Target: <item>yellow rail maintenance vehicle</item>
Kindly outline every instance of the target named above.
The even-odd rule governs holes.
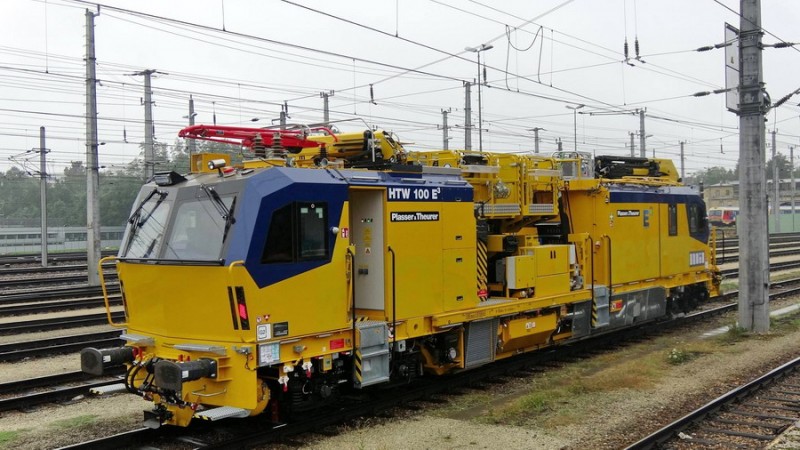
[[[292,128],[285,130],[198,126],[182,130],[181,137],[239,143],[253,149],[254,158],[235,168],[221,155],[193,154],[192,174],[160,173],[144,186],[134,206],[118,257],[108,258],[115,262],[124,298],[124,322],[112,324],[123,328],[124,348],[86,349],[81,352],[82,370],[99,375],[114,364],[128,367],[123,388],[152,402],[154,408],[145,411],[145,422],[154,428],[163,424],[186,426],[194,418],[213,420],[269,413],[275,418],[336,401],[342,393],[471,369],[503,358],[686,311],[719,291],[719,273],[713,259],[703,201],[696,191],[680,184],[671,161],[604,157],[572,152],[548,156],[458,151],[408,152],[387,132],[338,134],[326,129]]]

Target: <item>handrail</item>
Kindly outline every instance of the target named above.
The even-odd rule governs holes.
[[[244,260],[237,260],[230,263],[227,268],[229,281],[229,286],[233,287],[235,284],[233,278],[233,270],[235,266],[244,265]]]
[[[608,283],[609,299],[611,298],[612,292],[613,280],[612,275],[613,277],[612,266],[612,248],[611,237],[608,235],[604,235],[601,237],[608,241],[608,250],[607,248],[608,256],[608,279],[609,277]]]
[[[396,344],[396,337],[397,333],[396,324],[396,274],[395,251],[389,245],[387,248],[391,254],[392,268],[392,361],[394,361],[394,355]]]
[[[110,304],[104,276],[103,267],[102,267],[106,262],[115,261],[119,259],[117,256],[107,256],[99,260],[97,265],[100,283],[106,310],[107,320],[110,325],[115,327],[122,328],[127,327],[127,322],[118,323],[114,322],[110,309]],[[120,283],[121,290],[123,297],[123,305],[124,303],[124,290],[122,290],[122,283]],[[124,313],[127,320],[127,307],[124,306],[125,310]]]
[[[355,278],[353,275],[351,285],[352,298],[351,307],[351,314],[352,336],[352,348],[354,352],[356,348],[356,322],[355,287]],[[350,258],[352,267],[354,263],[355,254],[351,246],[349,246],[346,251],[346,255]]]

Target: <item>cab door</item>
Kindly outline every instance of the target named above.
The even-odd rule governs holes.
[[[385,189],[351,189],[350,194],[350,219],[351,241],[355,248],[353,267],[354,277],[354,301],[356,309],[372,317],[372,312],[382,311],[374,316],[384,319],[385,291],[384,194]]]

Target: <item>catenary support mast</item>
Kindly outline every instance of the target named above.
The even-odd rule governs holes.
[[[87,177],[87,249],[88,285],[93,286],[99,285],[99,276],[97,269],[101,254],[100,241],[100,217],[98,193],[99,189],[99,173],[98,150],[96,76],[95,71],[96,61],[94,43],[94,14],[87,9],[85,14],[86,18],[86,117]]]
[[[471,82],[464,82],[465,92],[465,126],[464,124],[465,132],[465,150],[472,150],[471,141],[472,126],[471,123]]]
[[[41,225],[41,263],[42,267],[47,267],[48,263],[47,214],[47,184],[46,161],[46,155],[48,151],[46,148],[45,127],[41,125],[40,130],[40,144],[39,148],[40,158],[40,191]]]
[[[768,276],[768,232],[767,225],[765,167],[765,133],[764,114],[767,108],[763,89],[760,0],[740,0],[740,57],[741,67],[739,85],[740,150],[739,157],[739,195],[740,213],[737,219],[740,251],[740,275],[738,310],[738,325],[747,330],[762,333],[769,331]]]

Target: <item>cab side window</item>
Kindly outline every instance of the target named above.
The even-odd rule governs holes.
[[[687,213],[688,217],[690,234],[695,234],[702,233],[706,231],[705,211],[700,205],[696,204],[687,204]]]
[[[678,223],[677,204],[668,204],[668,228],[669,236],[677,236],[678,232]]]
[[[327,207],[326,203],[293,202],[274,211],[271,219],[265,247],[262,256],[262,263],[287,263],[325,259],[328,257]]]
[[[272,217],[266,243],[262,258],[262,263],[284,263],[293,261],[292,248],[292,207],[292,203],[274,211]]]

